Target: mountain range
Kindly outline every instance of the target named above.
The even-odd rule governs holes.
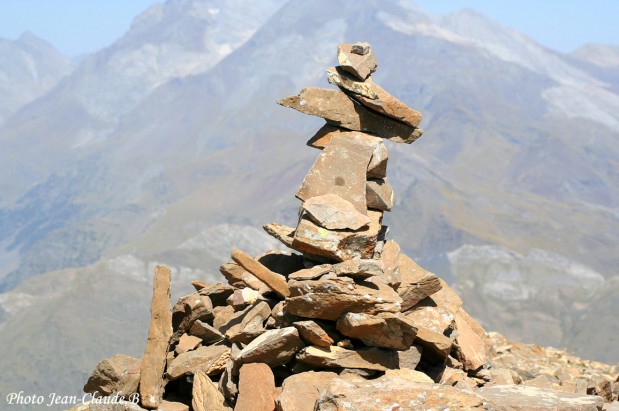
[[[187,291],[188,280],[218,280],[217,267],[226,261],[233,244],[253,253],[278,245],[258,228],[271,220],[294,226],[298,205],[293,195],[317,153],[303,143],[322,122],[279,107],[274,102],[307,86],[327,86],[324,68],[334,65],[338,42],[370,41],[380,64],[374,80],[409,105],[424,112],[424,136],[412,146],[390,144],[389,176],[396,194],[396,205],[385,221],[405,252],[452,284],[462,296],[466,307],[484,325],[513,339],[568,347],[584,357],[619,362],[618,327],[611,314],[618,311],[619,271],[619,53],[616,46],[588,45],[568,54],[555,52],[470,10],[433,18],[410,1],[260,1],[171,0],[154,5],[135,19],[129,31],[114,44],[62,70],[46,65],[57,74],[54,87],[40,91],[25,78],[21,86],[29,90],[0,124],[0,193],[0,340],[7,349],[1,365],[16,372],[0,376],[1,392],[24,388],[76,393],[97,360],[118,351],[118,347],[135,347],[131,355],[139,356],[145,339],[152,267],[158,261],[175,267],[175,296]]]

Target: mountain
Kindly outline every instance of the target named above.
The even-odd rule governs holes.
[[[29,32],[25,32],[15,41],[0,39],[0,128],[8,117],[14,113],[21,107],[46,93],[64,77],[72,71],[73,67],[69,59],[56,50],[53,46]]]
[[[218,279],[217,266],[227,260],[232,237],[241,236],[248,244],[272,241],[254,229],[272,221],[294,225],[299,203],[291,199],[317,153],[301,145],[323,122],[274,105],[276,101],[308,85],[327,86],[323,68],[333,64],[337,43],[362,40],[371,42],[380,64],[374,80],[423,114],[424,137],[410,147],[390,143],[389,169],[397,203],[386,222],[406,253],[459,288],[468,310],[489,328],[496,327],[511,338],[550,342],[607,362],[619,359],[612,337],[619,331],[606,315],[615,305],[612,298],[619,257],[619,127],[619,79],[608,70],[546,48],[469,10],[434,20],[413,4],[400,1],[233,2],[171,0],[142,13],[122,40],[84,60],[59,86],[10,117],[0,131],[1,159],[7,171],[0,182],[0,280],[6,367],[27,369],[31,387],[49,379],[53,369],[43,365],[51,352],[72,362],[57,365],[67,377],[55,378],[54,389],[76,387],[101,357],[117,351],[118,330],[127,330],[134,341],[147,334],[136,319],[147,315],[142,308],[129,312],[120,307],[148,307],[148,268],[155,262],[170,264],[198,280]],[[516,309],[530,312],[531,323],[508,321]],[[0,378],[1,388],[16,387],[16,379],[6,374]],[[526,279],[526,298],[500,298],[521,292],[520,279]],[[29,343],[44,329],[46,345]],[[551,334],[534,319],[552,323]]]

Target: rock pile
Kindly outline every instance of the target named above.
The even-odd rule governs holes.
[[[384,140],[410,144],[421,136],[421,115],[378,86],[370,77],[378,64],[368,43],[340,44],[337,55],[339,66],[327,69],[327,80],[340,89],[307,88],[278,104],[326,119],[326,123],[307,144],[322,150],[295,195],[302,201],[296,228],[274,223],[264,226],[265,230],[297,253],[270,251],[255,258],[238,249],[232,250],[231,261],[219,267],[228,284],[209,284],[194,280],[195,292],[180,299],[170,311],[170,270],[162,266],[156,268],[148,339],[142,360],[119,355],[99,363],[83,390],[102,396],[139,397],[139,404],[123,403],[122,409],[145,409],[211,411],[235,410],[262,411],[469,409],[516,409],[595,410],[617,398],[616,368],[585,377],[563,367],[548,374],[535,375],[505,363],[507,347],[496,348],[491,337],[462,309],[462,301],[447,284],[402,253],[397,242],[386,238],[388,229],[382,223],[383,213],[393,208],[395,194],[387,178],[388,151]],[[108,409],[94,402],[74,409]]]

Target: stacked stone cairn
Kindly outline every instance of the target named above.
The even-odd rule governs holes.
[[[493,409],[493,402],[504,401],[500,391],[475,391],[490,382],[514,385],[519,377],[512,370],[490,373],[488,337],[483,328],[462,309],[462,301],[447,284],[403,254],[397,242],[386,238],[387,228],[381,224],[383,213],[393,208],[394,193],[386,177],[388,154],[384,140],[410,144],[421,136],[421,113],[409,107],[375,84],[371,77],[378,64],[368,43],[340,44],[337,55],[339,66],[327,69],[327,80],[340,89],[304,88],[299,95],[282,99],[278,104],[326,119],[326,123],[307,144],[321,150],[296,195],[302,202],[296,228],[273,223],[263,228],[297,253],[270,251],[254,258],[239,249],[232,250],[232,261],[219,267],[228,284],[210,284],[194,280],[195,292],[180,299],[170,311],[170,270],[163,266],[156,267],[148,342],[142,360],[120,355],[99,363],[84,389],[102,396],[139,394],[139,404],[125,403],[125,409],[220,411],[226,410],[263,411],[467,409]],[[601,397],[562,393],[578,397],[581,404],[600,405]],[[510,392],[514,403],[524,404],[531,394]]]

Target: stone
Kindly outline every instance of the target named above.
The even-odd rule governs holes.
[[[255,302],[262,297],[261,293],[248,287],[243,287],[245,288],[237,289],[227,298],[226,303],[236,309],[242,309]]]
[[[367,214],[365,181],[367,168],[374,149],[369,145],[354,139],[333,138],[322,151],[305,177],[296,195],[301,201],[306,201],[313,197],[334,194],[351,203],[357,211],[363,215]]]
[[[324,276],[317,280],[290,281],[291,296],[286,299],[286,310],[292,314],[307,318],[336,320],[346,312],[374,314],[382,312],[400,312],[401,299],[394,290],[388,289],[377,289],[357,284],[350,277],[340,277],[328,278]]]
[[[217,388],[217,387],[205,373],[199,370],[194,376],[192,390],[192,407],[193,411],[232,411],[232,408],[228,406],[222,393]]]
[[[298,321],[298,317],[291,314],[286,310],[286,305],[285,301],[280,301],[272,309],[270,318],[267,321],[267,326],[270,328],[283,328],[291,326],[293,322]]]
[[[250,342],[265,331],[264,324],[271,313],[271,307],[265,302],[260,302],[249,310],[242,318],[241,322],[230,327],[225,333],[227,339],[232,342],[238,342],[246,344]]]
[[[347,349],[337,346],[324,347],[314,346],[308,346],[301,350],[296,356],[297,361],[314,367],[327,368],[348,368],[384,371],[397,368],[397,358],[394,351],[377,348],[364,348],[356,350]]]
[[[496,385],[480,388],[477,392],[479,395],[496,405],[496,411],[520,411],[541,411],[545,410],[576,411],[595,411],[601,409],[604,402],[602,398],[598,396],[588,395],[583,395],[520,385]]]
[[[209,286],[209,284],[203,281],[197,280],[193,280],[195,281],[191,281],[191,285],[194,287],[196,291],[199,291],[204,288]]]
[[[294,109],[306,114],[317,116],[325,119],[329,124],[350,130],[367,132],[394,142],[410,144],[417,140],[423,134],[422,130],[388,118],[364,107],[356,103],[346,94],[339,90],[315,88],[305,88],[296,96],[291,96],[278,101],[280,105]]]
[[[345,261],[331,266],[331,272],[339,276],[341,275],[348,276],[355,278],[366,278],[374,276],[382,276],[384,272],[383,265],[381,260],[353,258],[355,259]]]
[[[300,337],[306,342],[310,345],[314,345],[318,346],[327,347],[335,343],[334,341],[320,325],[314,321],[310,320],[305,321],[298,321],[292,324],[299,332]]]
[[[253,363],[251,364],[243,364],[240,369],[239,384],[239,392],[234,411],[275,411],[275,385],[273,373],[267,364],[261,363]]]
[[[241,266],[235,263],[225,263],[220,266],[219,269],[220,272],[232,287],[239,288],[245,287],[247,284],[244,283],[242,278],[245,271]]]
[[[394,370],[387,370],[384,375],[388,378],[398,378],[407,380],[412,382],[421,383],[428,383],[433,384],[434,382],[430,377],[422,372],[411,369],[405,368],[401,368]]]
[[[386,179],[371,179],[366,182],[366,192],[367,208],[370,209],[384,211],[390,211],[394,203],[394,193],[391,186]]]
[[[172,312],[172,325],[174,332],[169,344],[175,344],[183,334],[189,331],[195,321],[200,320],[210,321],[213,317],[213,308],[212,303],[209,297],[195,292],[191,294],[181,297],[174,306]]]
[[[307,143],[309,146],[320,149],[324,149],[329,143],[333,139],[341,138],[346,139],[351,139],[367,145],[371,147],[373,151],[367,169],[367,176],[370,178],[385,178],[387,170],[388,151],[383,139],[375,136],[358,131],[351,131],[327,124],[325,124]]]
[[[370,220],[368,216],[359,212],[352,204],[335,194],[325,194],[307,199],[302,206],[310,219],[321,227],[332,230],[344,229],[357,230],[369,224]]]
[[[315,411],[374,411],[378,410],[401,411],[434,410],[494,410],[491,404],[487,404],[485,399],[473,392],[462,391],[453,387],[427,383],[416,383],[406,379],[384,376],[373,380],[356,379],[350,380],[334,379],[326,386],[316,404]]]
[[[560,386],[560,381],[556,377],[545,374],[541,374],[536,377],[532,379],[523,382],[523,385],[543,389],[558,389]]]
[[[371,50],[364,54],[357,54],[352,51],[354,45],[350,44],[340,44],[338,47],[338,51],[337,55],[338,61],[342,69],[356,77],[360,80],[365,80],[370,74],[376,70],[377,64],[374,54]],[[359,50],[359,48],[355,46],[355,50]]]
[[[438,333],[422,325],[413,322],[413,323],[417,329],[416,343],[424,347],[424,352],[432,353],[432,354],[444,360],[449,354],[453,345],[453,341],[441,333]]]
[[[285,364],[300,350],[304,347],[296,328],[292,327],[288,327],[280,329],[268,330],[248,344],[233,357],[234,361],[240,363],[246,363],[261,362],[274,367]]]
[[[339,376],[333,372],[318,372],[310,371],[292,375],[283,381],[281,394],[277,397],[276,402],[278,411],[313,411],[315,404],[319,397],[321,392],[330,381]]]
[[[106,396],[115,393],[127,396],[137,392],[140,376],[140,366],[141,360],[127,355],[117,354],[110,358],[99,362],[83,388],[83,392]]]
[[[380,313],[375,315],[371,315],[363,313],[347,313],[337,321],[337,330],[344,335],[349,337],[358,339],[368,346],[387,348],[395,350],[406,350],[410,348],[416,336],[417,330],[405,317],[398,314],[388,313]]]
[[[487,363],[487,358],[484,340],[485,332],[481,326],[460,307],[455,316],[455,328],[457,331],[457,335],[454,341],[455,356],[463,364],[464,370],[475,370]]]
[[[489,370],[490,372],[490,378],[489,385],[508,385],[517,384],[522,381],[518,375],[518,374],[508,368],[494,367]]]
[[[605,411],[619,411],[619,401],[613,401],[606,409]]]
[[[183,334],[180,338],[178,343],[175,349],[176,354],[179,354],[190,351],[198,347],[198,345],[202,343],[202,339],[193,335]]]
[[[211,301],[214,306],[218,306],[225,305],[227,299],[235,290],[232,286],[220,283],[217,283],[213,285],[206,284],[206,286],[198,290],[198,293],[201,295],[207,296]]]
[[[349,91],[353,93],[358,94],[370,99],[374,99],[378,98],[377,94],[374,91],[370,82],[360,81],[342,68],[340,67],[332,67],[327,69],[327,79],[329,83],[337,86],[341,89]]]
[[[397,291],[403,300],[402,307],[402,311],[406,311],[415,306],[418,302],[439,291],[442,287],[439,278],[434,274],[422,268],[418,265],[409,257],[402,253],[399,254],[399,268],[401,279],[401,283]]]
[[[232,259],[238,264],[265,284],[279,295],[284,298],[288,296],[289,292],[285,277],[279,274],[273,272],[241,250],[235,248],[232,252]]]
[[[224,335],[217,330],[217,329],[205,322],[198,320],[191,327],[189,333],[193,335],[202,339],[205,344],[211,344],[219,342],[224,339]]]
[[[444,281],[440,280],[441,289],[435,293],[421,301],[411,310],[406,312],[406,316],[416,325],[420,325],[437,333],[444,334],[450,329],[454,329],[454,323],[456,315],[462,304],[462,300]]]
[[[275,238],[281,242],[288,247],[291,247],[293,241],[295,229],[291,227],[276,223],[271,223],[263,226],[263,228],[267,233]]]
[[[213,312],[213,321],[212,323],[214,328],[221,332],[220,330],[223,326],[229,322],[231,318],[235,315],[237,311],[231,306],[221,306],[217,307],[214,307]]]
[[[369,77],[364,83],[374,91],[376,98],[370,98],[367,96],[359,93],[349,94],[353,99],[369,109],[387,117],[398,121],[412,127],[417,127],[422,119],[422,113],[411,108],[393,96],[377,84]]]
[[[218,385],[219,390],[227,401],[232,404],[235,402],[238,394],[238,372],[241,364],[238,363],[232,360],[229,360],[226,365],[221,375]],[[232,359],[239,354],[240,350],[237,344],[232,344],[231,353]]]
[[[423,350],[421,346],[416,345],[412,345],[408,350],[401,351],[397,351],[398,364],[398,368],[402,368],[415,369],[420,362]]]
[[[319,226],[303,213],[296,230],[293,242],[291,247],[296,250],[305,254],[319,256],[330,260],[343,261],[355,258],[372,258],[381,227],[382,213],[373,211],[368,211],[368,216],[371,222],[368,226],[356,231],[346,230],[329,230]]]
[[[208,376],[220,373],[225,367],[226,363],[231,356],[231,349],[224,345],[213,345],[200,347],[195,350],[180,354],[173,360],[167,369],[166,374],[169,380],[174,380],[186,375],[192,375],[199,371],[205,372]]]
[[[288,278],[290,280],[294,279],[295,280],[308,280],[317,279],[326,274],[331,272],[333,265],[329,264],[321,264],[312,267],[303,269],[291,274]],[[352,259],[348,261],[353,261]]]
[[[358,42],[351,45],[351,53],[357,54],[360,55],[364,55],[368,54],[371,50],[371,47],[369,43],[365,42]]]
[[[384,269],[383,274],[387,284],[396,290],[398,290],[402,282],[402,278],[400,274],[400,247],[398,243],[393,240],[387,240],[384,245],[380,255],[380,260]]]
[[[163,400],[157,409],[157,411],[189,411],[189,406],[185,404],[180,402]]]
[[[153,296],[151,306],[151,317],[147,341],[143,357],[141,362],[139,392],[142,406],[149,409],[156,409],[161,404],[165,383],[163,377],[166,361],[167,350],[172,336],[172,316],[170,303],[171,269],[159,264],[155,269],[153,288]]]

